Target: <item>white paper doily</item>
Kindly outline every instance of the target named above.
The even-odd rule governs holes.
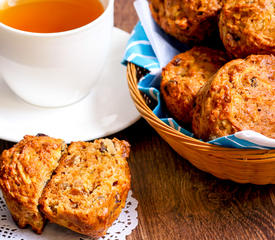
[[[70,230],[57,225],[48,223],[45,228],[42,234],[38,235],[32,232],[31,228],[23,229],[19,229],[14,222],[7,208],[3,196],[0,190],[0,239],[3,240],[87,240],[92,238],[82,235],[76,233]],[[128,197],[126,201],[125,207],[118,218],[108,230],[106,235],[97,240],[125,240],[127,235],[130,235],[132,231],[138,224],[137,212],[136,207],[137,209],[138,201],[132,197],[132,191],[129,191]]]

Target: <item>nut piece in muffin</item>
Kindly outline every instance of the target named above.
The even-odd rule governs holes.
[[[35,232],[40,233],[42,232],[45,222],[44,218],[38,210],[38,201],[47,182],[50,178],[53,172],[57,166],[63,152],[66,148],[66,145],[63,140],[51,138],[47,136],[24,136],[26,137],[9,150],[3,151],[0,160],[0,186],[7,205],[16,223],[22,228],[30,225]]]
[[[153,17],[156,22],[163,30],[176,38],[181,41],[185,43],[200,43],[212,34],[217,28],[217,24],[218,14],[222,6],[222,0],[196,0],[192,1],[188,0],[150,0],[150,9]]]
[[[68,148],[68,153],[63,155],[62,159],[51,180],[47,185],[39,202],[41,210],[50,221],[58,224],[80,233],[94,237],[99,237],[105,234],[108,228],[119,215],[125,203],[130,186],[130,173],[126,158],[129,156],[130,146],[126,141],[120,141],[116,139],[102,139],[97,140],[92,143],[86,142],[74,142]]]
[[[196,95],[200,88],[208,81],[210,77],[218,71],[218,69],[226,63],[225,54],[221,51],[212,49],[205,47],[193,47],[192,49],[176,56],[172,60],[162,71],[161,89],[161,93],[166,104],[168,110],[175,119],[182,123],[192,123],[192,111]]]
[[[275,0],[226,0],[221,12],[219,20],[219,24],[220,36],[227,51],[232,57],[243,58],[251,54],[275,54]]]
[[[210,140],[244,130],[253,130],[262,134],[268,137],[275,138],[275,57],[271,55],[252,55],[244,59],[233,60],[223,66],[199,92],[196,99],[196,104],[193,115],[193,120],[192,125],[193,131],[197,137],[206,140]]]

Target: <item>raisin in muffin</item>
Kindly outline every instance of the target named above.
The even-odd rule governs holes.
[[[220,137],[232,134],[238,131],[247,130],[253,130],[262,134],[268,137],[275,138],[275,57],[271,55],[252,55],[244,59],[239,59],[231,61],[222,67],[199,92],[196,99],[196,105],[193,116],[193,124],[192,122],[193,131],[197,137],[206,140],[211,140]]]
[[[222,9],[219,20],[219,28],[222,41],[229,54],[233,57],[239,58],[243,58],[251,54],[275,54],[275,0],[226,0]]]
[[[217,28],[217,17],[220,10],[222,6],[222,0],[196,0],[192,1],[188,0],[150,0],[150,9],[153,17],[156,22],[163,30],[176,38],[181,41],[185,43],[200,43],[210,36]]]
[[[50,221],[59,224],[79,233],[95,237],[99,237],[105,234],[108,228],[119,215],[125,203],[130,186],[130,173],[126,158],[128,157],[130,149],[129,144],[125,141],[104,139],[97,140],[93,143],[83,142],[75,142],[70,145],[68,149],[68,153],[64,154],[57,169],[51,180],[44,190],[42,197],[39,202],[41,210]]]
[[[193,47],[192,49],[176,56],[173,59],[162,71],[161,89],[161,93],[166,104],[168,110],[175,119],[182,123],[192,123],[192,111],[196,94],[209,78],[218,71],[218,69],[226,63],[226,59],[225,54],[221,51],[212,49],[205,47]]]
[[[42,232],[45,222],[43,215],[38,211],[38,201],[47,182],[50,178],[53,172],[57,166],[63,152],[66,148],[66,145],[63,140],[51,138],[47,136],[26,136],[20,142],[10,149],[3,151],[0,160],[0,184],[5,200],[15,222],[22,228],[29,224],[35,232],[40,233]]]

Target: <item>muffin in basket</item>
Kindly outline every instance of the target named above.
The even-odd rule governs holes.
[[[219,24],[220,36],[225,47],[230,55],[237,58],[243,58],[251,54],[275,54],[275,0],[225,0],[225,2],[220,15]]]
[[[45,219],[38,209],[38,201],[47,182],[51,177],[52,173],[57,166],[63,152],[66,148],[66,145],[63,140],[51,138],[46,136],[26,136],[20,142],[10,149],[3,151],[0,161],[0,186],[7,205],[11,213],[13,218],[19,227],[22,228],[29,224],[36,233],[41,233],[45,223]]]
[[[185,43],[200,43],[210,36],[217,28],[217,16],[222,6],[222,0],[196,0],[192,1],[186,0],[150,0],[150,8],[153,18],[162,29],[179,40]]]
[[[175,119],[182,123],[192,123],[192,111],[196,95],[199,90],[211,76],[217,72],[219,68],[226,63],[226,58],[224,52],[218,50],[214,50],[206,47],[193,47],[192,49],[176,56],[173,59],[162,71],[161,89],[161,93],[166,104],[168,110]]]
[[[68,153],[64,154],[51,180],[46,187],[40,200],[40,209],[50,221],[59,224],[72,230],[93,237],[99,237],[104,235],[113,222],[119,215],[125,203],[130,187],[130,171],[126,159],[129,155],[130,147],[126,141],[120,141],[116,139],[102,139],[97,140],[93,143],[83,142],[75,142],[70,145],[68,149]]]
[[[262,134],[268,137],[275,138],[275,57],[272,55],[252,55],[244,59],[232,60],[221,68],[200,90],[196,99],[196,105],[194,110],[192,126],[194,134],[199,138],[205,140],[209,140],[232,134],[238,131],[247,130],[253,130]]]

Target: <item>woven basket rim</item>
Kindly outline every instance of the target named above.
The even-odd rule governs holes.
[[[232,153],[243,155],[253,154],[254,155],[270,154],[271,155],[270,159],[265,159],[265,161],[269,161],[271,162],[275,161],[274,159],[275,153],[275,149],[269,150],[271,149],[245,149],[231,148],[220,146],[205,142],[195,138],[186,135],[169,126],[158,118],[149,107],[146,103],[139,90],[137,84],[138,79],[133,75],[136,74],[136,69],[137,65],[129,62],[127,64],[127,76],[129,88],[131,92],[137,99],[133,99],[137,106],[139,111],[142,110],[141,114],[143,118],[148,118],[166,131],[173,135],[180,140],[185,141],[186,144],[194,147],[198,147],[202,148],[206,151],[224,151]],[[263,160],[259,160],[253,159],[255,160],[249,160],[247,161],[260,162]],[[239,160],[242,161],[244,160]]]

